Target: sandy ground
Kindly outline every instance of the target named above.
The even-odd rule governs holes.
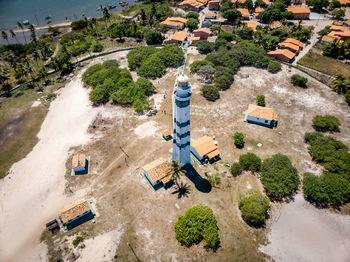
[[[295,201],[290,203],[279,209],[273,209],[271,232],[269,236],[270,245],[260,247],[260,250],[269,254],[277,261],[319,261],[317,262],[326,261],[343,262],[350,261],[350,217],[331,213],[326,210],[319,210],[304,200],[300,193],[295,197]]]
[[[26,157],[12,166],[10,173],[6,178],[0,181],[0,190],[1,194],[0,201],[0,261],[21,261],[32,260],[30,254],[34,253],[38,254],[37,250],[33,249],[33,241],[37,241],[45,222],[56,217],[59,209],[73,200],[65,197],[64,192],[65,182],[64,178],[67,155],[70,146],[85,144],[89,142],[91,137],[87,133],[87,129],[98,110],[92,108],[88,99],[88,90],[83,88],[80,80],[81,73],[61,91],[58,98],[51,104],[50,109],[38,135],[40,141]],[[83,194],[77,193],[76,198]]]

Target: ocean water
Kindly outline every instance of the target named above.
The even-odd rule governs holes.
[[[0,30],[17,29],[16,24],[17,21],[23,22],[25,20],[29,20],[29,22],[37,26],[43,26],[48,24],[45,18],[46,14],[51,16],[51,24],[61,23],[66,21],[66,16],[71,21],[81,19],[84,13],[87,17],[97,17],[102,16],[100,11],[97,9],[101,3],[103,5],[114,4],[118,6],[111,11],[114,12],[123,9],[118,3],[123,1],[128,2],[130,5],[135,3],[134,0],[60,0],[0,0]]]

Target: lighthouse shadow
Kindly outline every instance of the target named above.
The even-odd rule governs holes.
[[[186,175],[188,179],[192,181],[194,184],[196,189],[201,192],[204,193],[208,193],[211,191],[212,187],[210,183],[207,179],[202,178],[196,170],[192,167],[188,169],[187,170]]]

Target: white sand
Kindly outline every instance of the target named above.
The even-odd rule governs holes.
[[[137,127],[136,127],[134,131],[136,135],[137,135],[141,138],[144,138],[149,136],[153,136],[157,134],[158,128],[157,123],[154,121],[149,121],[142,124]]]
[[[39,107],[37,106],[41,105],[41,101],[39,100],[35,100],[37,101],[34,101],[31,107]]]
[[[61,89],[61,95],[52,103],[38,135],[39,141],[30,153],[23,159],[13,165],[8,176],[0,182],[0,261],[39,261],[33,255],[39,256],[38,251],[39,237],[45,223],[56,217],[60,208],[75,199],[67,199],[64,194],[65,178],[65,163],[68,156],[69,147],[85,144],[91,139],[87,132],[88,127],[100,109],[91,107],[88,97],[88,90],[83,88],[80,79],[81,73],[63,89]],[[84,191],[76,194],[75,198],[82,197]],[[25,259],[18,259],[20,254]],[[40,249],[44,254],[46,249]]]
[[[107,261],[112,261],[115,254],[116,248],[118,245],[122,235],[123,231],[116,229],[97,236],[92,239],[84,240],[85,247],[82,251],[78,260],[75,261],[80,262],[86,262]]]
[[[273,221],[269,237],[270,245],[260,247],[260,250],[270,255],[277,261],[306,261],[310,262],[314,261],[320,262],[325,261],[342,262],[346,262],[350,261],[350,216],[338,215],[325,210],[321,210],[314,207],[303,199],[302,195],[298,194],[294,202],[287,204],[280,210],[274,210],[272,217]]]

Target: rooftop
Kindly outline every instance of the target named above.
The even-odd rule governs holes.
[[[286,42],[282,42],[278,44],[278,47],[282,47],[291,49],[295,51],[295,52],[299,52],[300,48],[299,46],[292,43]]]
[[[77,153],[79,154],[75,154],[72,159],[72,167],[73,169],[77,167],[85,167],[86,162],[86,158],[85,154]]]
[[[143,168],[147,173],[152,182],[153,183],[154,183],[159,180],[161,180],[164,184],[170,181],[172,176],[168,174],[169,171],[171,167],[170,163],[165,159],[161,157],[144,166]]]
[[[256,30],[257,24],[253,21],[247,21],[245,22],[247,26],[247,27],[252,29],[255,30]]]
[[[248,106],[247,115],[252,116],[263,119],[269,120],[273,120],[277,121],[277,119],[278,115],[276,114],[272,108],[263,107],[251,104]]]
[[[281,22],[277,21],[273,21],[275,22],[272,22],[269,26],[270,29],[275,29],[279,28],[283,26]]]
[[[304,45],[305,44],[300,41],[296,39],[292,38],[288,38],[286,39],[281,43],[291,43],[295,45],[297,45],[301,48],[305,47],[304,46]]]
[[[90,210],[90,208],[86,200],[82,199],[80,199],[61,209],[59,212],[62,222],[65,223],[81,215]]]
[[[296,54],[287,49],[277,49],[273,51],[270,51],[266,54],[271,55],[281,55],[286,57],[290,60],[294,58],[296,55]]]
[[[240,11],[243,17],[249,17],[250,15],[249,10],[248,9],[238,8],[236,9],[239,11]]]
[[[208,136],[204,136],[200,138],[192,142],[191,141],[191,146],[195,148],[195,149],[201,158],[202,157],[205,155],[207,155],[210,159],[216,156],[220,153],[218,149],[218,146],[214,144],[214,139]]]
[[[168,17],[168,18],[159,24],[165,24],[165,25],[181,27],[184,26],[184,25],[187,21],[187,19],[180,17]]]
[[[179,4],[180,6],[183,5],[187,5],[192,6],[196,8],[199,8],[206,4],[208,2],[202,3],[204,2],[197,0],[199,1],[193,0],[185,0]]]
[[[203,33],[210,34],[211,32],[209,30],[205,29],[197,29],[192,32],[194,33]]]
[[[164,137],[166,137],[171,136],[171,132],[167,129],[163,130],[161,132]]]
[[[311,13],[310,8],[306,8],[297,6],[289,6],[288,8],[287,6],[287,11],[290,12],[292,12],[294,14],[309,14]]]
[[[172,40],[179,41],[183,42],[186,38],[187,37],[187,33],[183,31],[178,31],[180,32],[176,32],[167,39],[168,40]]]

